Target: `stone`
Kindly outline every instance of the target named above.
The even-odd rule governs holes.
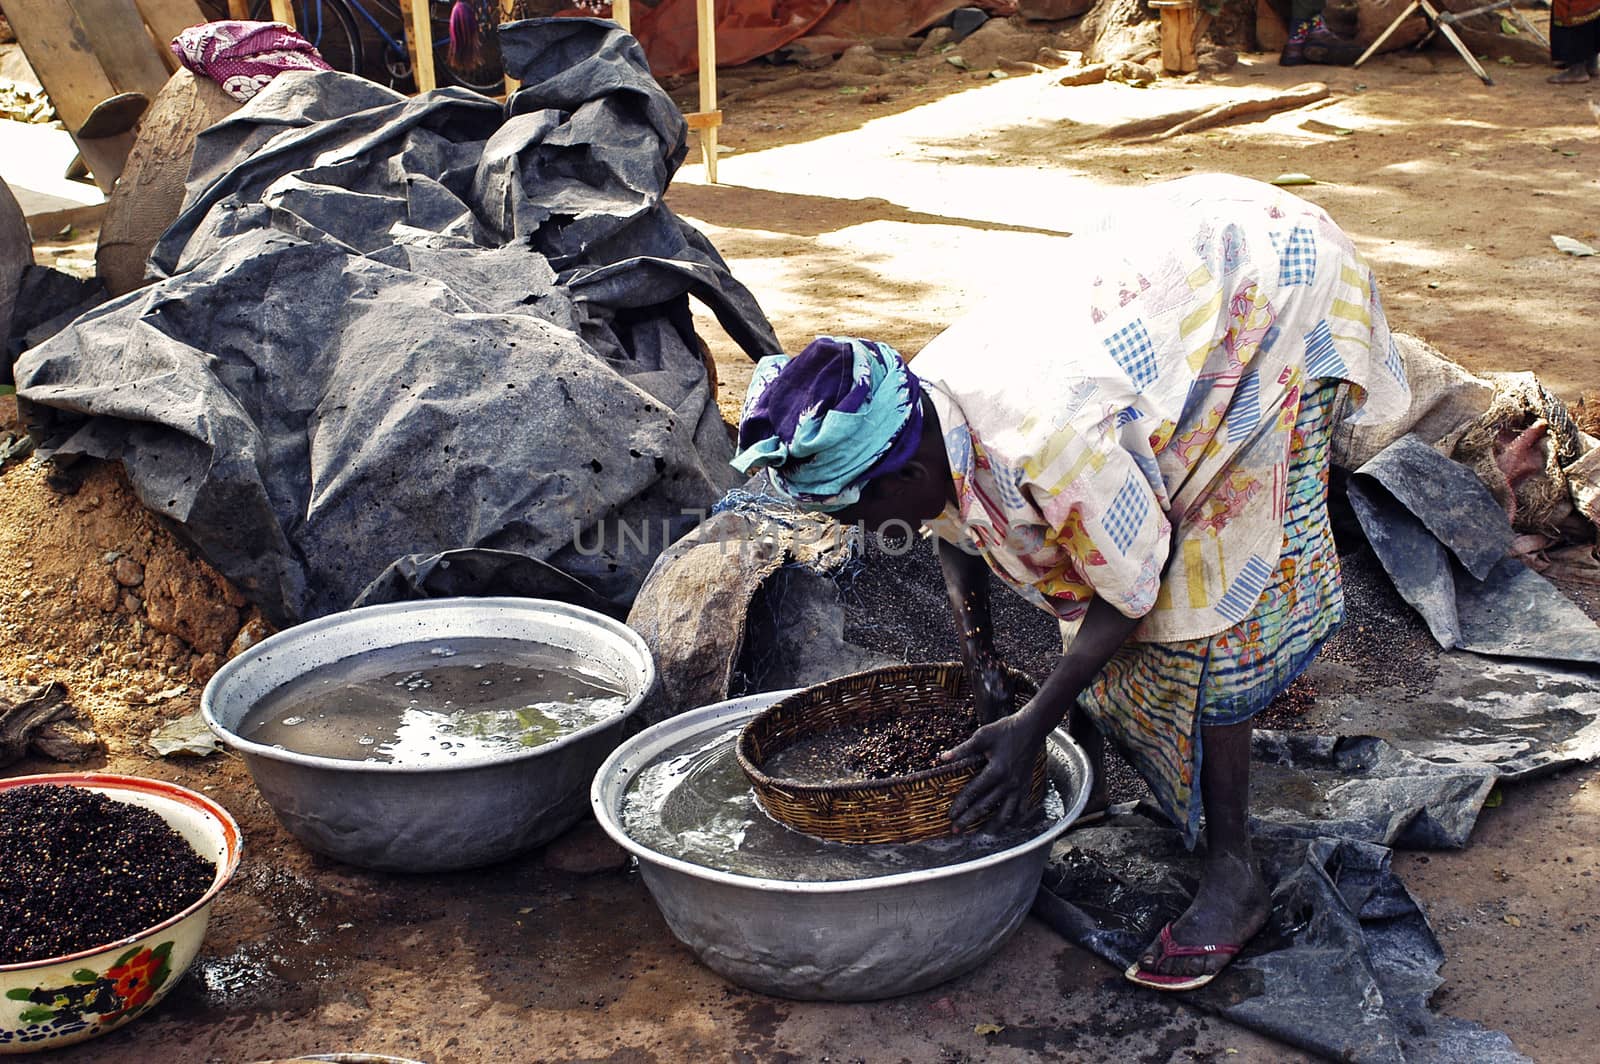
[[[886,72],[888,66],[873,51],[871,47],[866,45],[858,45],[847,49],[832,66],[832,70],[840,74],[870,76],[880,75]]]
[[[222,653],[235,637],[240,627],[240,611],[225,601],[220,578],[203,571],[186,558],[156,554],[146,568],[144,591],[149,624],[155,629],[177,637],[200,653]]]
[[[274,633],[273,627],[258,614],[247,619],[239,629],[225,652],[225,658],[230,659],[247,650]]]
[[[1040,21],[1058,21],[1077,17],[1084,14],[1094,6],[1095,0],[1019,0],[1017,7],[1018,14],[1025,19]]]
[[[112,574],[119,585],[130,588],[140,586],[144,580],[144,570],[142,565],[134,559],[125,555],[116,558],[113,563]]]
[[[106,612],[114,612],[120,603],[122,590],[109,572],[97,569],[85,574],[83,585],[80,592],[84,600]]]
[[[24,213],[4,181],[0,179],[0,342],[10,335],[15,305],[24,271],[35,263],[31,239]],[[10,381],[9,369],[0,374],[0,383]]]

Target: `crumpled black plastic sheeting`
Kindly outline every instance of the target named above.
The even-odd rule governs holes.
[[[1494,655],[1600,664],[1600,627],[1545,578],[1508,554],[1514,533],[1504,511],[1470,469],[1446,457],[1415,436],[1405,436],[1388,447],[1350,477],[1348,496],[1367,540],[1401,595],[1418,611],[1441,646]]]
[[[780,349],[765,316],[708,242],[667,209],[661,198],[687,147],[684,119],[651,77],[638,44],[609,21],[557,18],[517,23],[501,29],[509,69],[524,85],[505,106],[460,88],[409,98],[340,72],[288,73],[198,139],[184,210],[152,254],[153,285],[96,308],[17,363],[24,414],[45,455],[120,458],[136,491],[280,626],[343,609],[400,559],[474,548],[513,552],[553,566],[620,608],[631,599],[654,557],[734,483],[728,442],[707,380],[686,297],[700,298],[752,358]]]
[[[1426,1002],[1439,984],[1444,955],[1421,909],[1391,869],[1389,848],[1345,839],[1284,836],[1270,827],[1256,829],[1254,845],[1272,894],[1272,913],[1265,928],[1212,984],[1183,996],[1187,1003],[1311,1052],[1364,1064],[1407,1064],[1470,1060],[1478,1064],[1525,1062],[1504,1034],[1431,1012]],[[1032,912],[1070,941],[1125,969],[1164,926],[1186,910],[1198,879],[1198,859],[1184,850],[1179,832],[1134,815],[1123,815],[1069,834],[1055,849]]]
[[[1252,734],[1251,794],[1252,830],[1310,838],[1333,837],[1356,842],[1412,849],[1458,849],[1466,846],[1481,809],[1500,775],[1495,766],[1475,762],[1452,764],[1427,760],[1374,736],[1334,736],[1295,732],[1257,731]]]

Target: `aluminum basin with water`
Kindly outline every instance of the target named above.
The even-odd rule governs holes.
[[[715,972],[746,988],[787,998],[843,1001],[887,998],[928,988],[970,970],[992,955],[1023,921],[1033,901],[1052,843],[1081,813],[1089,792],[1090,768],[1084,752],[1060,729],[1050,736],[1049,773],[1064,802],[1065,815],[1022,844],[967,861],[927,870],[840,881],[805,882],[760,878],[716,870],[658,852],[628,836],[621,807],[631,779],[664,752],[691,738],[709,739],[739,725],[792,691],[759,694],[694,710],[651,727],[623,743],[601,767],[591,788],[594,813],[608,834],[638,858],[643,879],[673,933]]]
[[[201,705],[206,723],[228,746],[241,753],[258,789],[287,829],[308,848],[362,867],[412,872],[467,868],[495,862],[553,839],[580,818],[596,766],[622,741],[625,726],[654,682],[653,658],[634,631],[602,614],[560,603],[526,598],[452,598],[365,607],[307,622],[268,638],[227,663],[206,686]],[[369,652],[415,643],[470,638],[528,641],[565,650],[618,683],[628,699],[617,715],[539,746],[438,767],[366,762],[304,754],[253,742],[236,734],[241,721],[263,696],[317,667]]]

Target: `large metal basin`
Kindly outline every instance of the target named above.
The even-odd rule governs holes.
[[[706,868],[661,853],[637,842],[622,828],[621,803],[630,780],[668,748],[698,735],[708,738],[744,722],[791,691],[750,696],[691,711],[645,730],[620,746],[596,773],[591,795],[595,815],[608,834],[638,858],[643,880],[674,934],[710,968],[743,987],[787,998],[846,1001],[886,998],[925,989],[970,970],[992,955],[1023,921],[1033,901],[1051,845],[1081,812],[1089,791],[1090,766],[1082,750],[1060,729],[1050,737],[1050,774],[1066,803],[1066,815],[1022,845],[967,862],[923,871],[844,881],[803,882],[749,877]]]
[[[309,849],[363,867],[412,872],[467,868],[495,862],[551,840],[582,816],[587,788],[599,763],[621,742],[626,724],[654,682],[654,664],[648,648],[631,629],[598,613],[560,603],[524,598],[453,598],[366,607],[304,623],[269,638],[227,663],[208,683],[201,700],[205,721],[224,743],[241,753],[259,791],[287,829]],[[372,651],[418,642],[465,638],[511,639],[564,648],[619,683],[630,697],[618,716],[532,749],[436,767],[363,762],[297,753],[249,741],[234,731],[261,697],[314,668]]]

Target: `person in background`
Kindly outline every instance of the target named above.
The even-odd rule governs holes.
[[[1330,26],[1326,16],[1326,0],[1290,0],[1289,35],[1280,55],[1279,65],[1284,66],[1312,64],[1350,66],[1359,58],[1363,49],[1352,39],[1345,36]]]
[[[1600,75],[1600,0],[1552,0],[1551,11],[1550,40],[1552,60],[1563,69],[1546,79],[1553,84],[1585,83]]]
[[[1203,874],[1193,901],[1125,973],[1132,982],[1169,991],[1205,985],[1267,921],[1270,898],[1251,851],[1247,820],[1251,720],[1311,662],[1344,613],[1338,565],[1326,507],[1329,449],[1339,388],[1355,387],[1359,421],[1385,421],[1406,411],[1409,394],[1369,267],[1324,211],[1268,184],[1209,174],[1130,191],[1100,231],[1066,239],[1032,292],[1010,292],[953,324],[917,355],[914,372],[892,348],[866,340],[822,337],[797,355],[762,359],[748,390],[734,467],[767,473],[774,489],[803,506],[876,531],[898,521],[933,533],[983,726],[945,759],[982,755],[988,762],[952,808],[960,828],[1025,814],[1032,764],[1047,736],[1064,718],[1098,768],[1089,810],[1104,810],[1103,736],[1116,742],[1192,849],[1204,832]],[[989,572],[1062,623],[1064,652],[1035,697],[1013,714],[986,599]]]

